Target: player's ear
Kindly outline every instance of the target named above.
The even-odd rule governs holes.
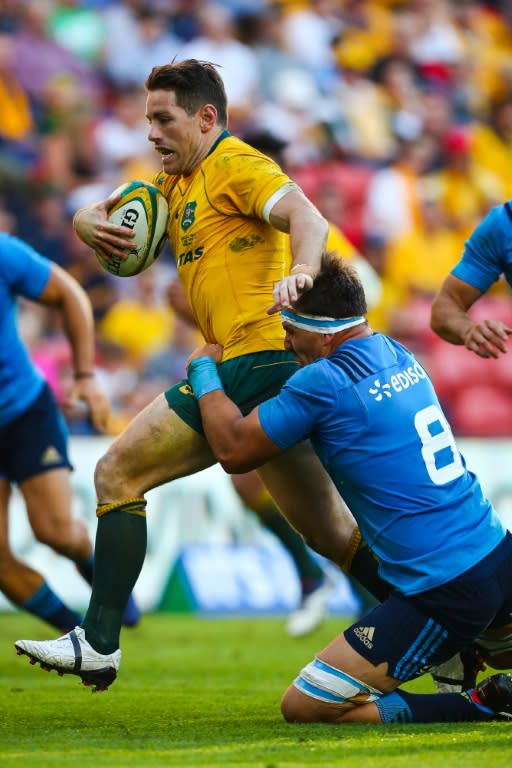
[[[331,333],[321,334],[321,347],[324,354],[326,357],[332,351],[333,345],[333,341],[335,334]]]
[[[217,121],[217,110],[214,105],[210,104],[205,104],[200,110],[199,114],[200,122],[200,126],[203,131],[206,132],[212,129],[216,125]]]

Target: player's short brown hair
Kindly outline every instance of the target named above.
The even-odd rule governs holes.
[[[322,258],[320,271],[316,277],[312,288],[308,291],[304,292],[294,304],[294,310],[307,314],[340,318],[367,315],[367,306],[363,286],[356,270],[350,263],[345,261],[335,252],[325,253]]]
[[[197,113],[205,104],[212,104],[217,109],[217,123],[222,126],[227,126],[228,117],[227,110],[227,99],[223,81],[213,63],[192,59],[175,62],[153,67],[144,85],[147,91],[164,90],[174,91],[176,98],[176,104],[183,109],[190,115]]]

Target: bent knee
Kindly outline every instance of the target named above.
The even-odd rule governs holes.
[[[315,711],[315,701],[298,690],[294,685],[290,685],[284,694],[281,701],[281,712],[287,723],[304,723],[317,722],[322,720]]]
[[[38,542],[47,546],[59,553],[63,554],[67,554],[68,549],[75,543],[73,539],[73,533],[71,524],[64,525],[44,524],[38,524],[33,526],[33,532],[35,537]]]
[[[342,670],[332,666],[316,658],[302,669],[299,675],[285,693],[281,702],[281,710],[286,722],[301,723],[321,722],[330,723],[342,723],[352,710],[377,701],[382,695],[382,691]]]
[[[291,685],[285,692],[282,698],[280,707],[282,715],[287,722],[291,723],[310,722],[307,716],[307,704],[306,697],[304,696]]]
[[[324,702],[316,699],[304,693],[291,684],[284,694],[281,701],[281,712],[286,722],[298,724],[313,723],[321,722],[326,723],[337,724],[342,723],[344,715],[353,708],[353,705],[347,703],[343,705]]]
[[[53,530],[47,527],[41,527],[37,528],[34,528],[34,535],[37,541],[57,551],[60,551],[66,547],[69,542],[69,538],[62,535],[62,533],[57,530]]]
[[[95,486],[98,498],[104,498],[106,494],[113,495],[118,488],[123,490],[126,480],[124,476],[122,463],[119,461],[116,453],[113,449],[109,449],[98,461],[95,468],[94,477]]]

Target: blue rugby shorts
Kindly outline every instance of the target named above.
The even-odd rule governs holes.
[[[410,597],[396,591],[382,603],[349,627],[344,633],[344,637],[354,650],[374,665],[388,662],[388,675],[403,682],[413,679],[427,672],[430,667],[446,661],[475,639],[489,626],[498,627],[510,624],[512,617],[512,534],[508,531],[503,540],[487,557],[467,571],[449,582],[431,590]]]
[[[67,450],[68,431],[66,423],[50,388],[46,383],[38,396],[25,412],[9,423],[0,428],[0,477],[17,484],[50,470],[64,467],[72,469]]]

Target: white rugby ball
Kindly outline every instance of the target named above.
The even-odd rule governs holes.
[[[133,276],[145,270],[153,263],[160,253],[167,237],[168,209],[167,200],[157,187],[145,181],[136,180],[123,184],[114,191],[121,194],[121,198],[110,210],[108,214],[108,220],[114,224],[130,228],[135,234],[132,241],[133,247],[129,250],[125,259],[118,258],[114,256],[108,261],[97,253],[96,255],[103,268],[112,274],[121,277]]]

